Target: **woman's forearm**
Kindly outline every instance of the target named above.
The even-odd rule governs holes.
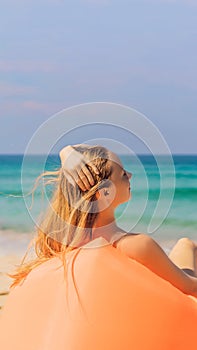
[[[70,145],[66,146],[62,149],[60,150],[59,154],[62,165],[63,167],[63,163],[64,165],[66,159],[71,153],[73,149],[74,148]]]
[[[80,146],[85,147],[89,147],[89,145],[85,144],[76,144],[74,145],[70,145],[66,146],[62,149],[60,150],[59,154],[62,165],[65,163],[66,158],[70,155],[73,150],[75,150],[75,147],[79,147]]]

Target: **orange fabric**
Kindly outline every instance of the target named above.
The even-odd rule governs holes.
[[[117,249],[110,245],[89,249],[88,245],[68,253],[68,300],[66,300],[66,292],[67,284],[64,280],[63,268],[59,259],[53,258],[32,271],[21,285],[14,288],[9,295],[0,320],[0,347],[4,350],[114,350],[133,350],[176,349],[183,350],[188,349],[192,350],[197,348],[196,342],[197,322],[197,303],[143,266],[124,255]],[[96,242],[101,243],[107,242],[102,238],[98,238]]]

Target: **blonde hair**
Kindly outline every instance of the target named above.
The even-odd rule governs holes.
[[[26,278],[30,271],[42,263],[54,257],[60,257],[64,266],[64,271],[66,274],[66,254],[70,251],[80,246],[83,241],[87,238],[92,239],[91,230],[98,214],[96,199],[96,192],[102,187],[108,187],[109,183],[109,178],[111,174],[111,164],[109,160],[109,154],[107,149],[99,145],[93,146],[84,146],[81,145],[73,147],[81,153],[95,165],[99,171],[99,176],[94,172],[90,165],[86,164],[90,171],[94,179],[95,185],[85,192],[81,191],[77,184],[74,186],[70,184],[65,175],[65,171],[62,167],[56,171],[47,171],[41,174],[36,180],[32,193],[35,191],[40,179],[47,178],[47,184],[53,183],[55,187],[50,204],[41,221],[37,228],[37,236],[31,243],[34,247],[36,257],[31,261],[25,263],[28,251],[26,253],[15,273],[8,275],[14,279],[11,288],[17,285]]]

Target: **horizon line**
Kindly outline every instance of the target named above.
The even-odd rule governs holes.
[[[137,153],[133,154],[127,153],[120,153],[116,152],[116,154],[124,156],[132,156],[136,155],[141,156],[168,156],[171,154],[171,155],[180,156],[197,156],[197,152],[195,153],[173,153],[153,153],[155,154],[149,153]],[[33,153],[31,154],[27,154],[27,156],[59,156],[59,154],[57,153],[49,153],[48,155],[45,153]],[[24,156],[24,153],[0,153],[0,156]]]

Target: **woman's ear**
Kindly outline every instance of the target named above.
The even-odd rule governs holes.
[[[106,199],[107,195],[108,197],[110,193],[109,194],[109,189],[107,188],[103,188],[99,189],[96,193],[96,198],[97,200]]]
[[[98,208],[100,212],[110,207],[110,206],[114,204],[112,203],[114,198],[112,189],[108,187],[106,187],[99,189],[96,193],[96,199],[98,204]]]

